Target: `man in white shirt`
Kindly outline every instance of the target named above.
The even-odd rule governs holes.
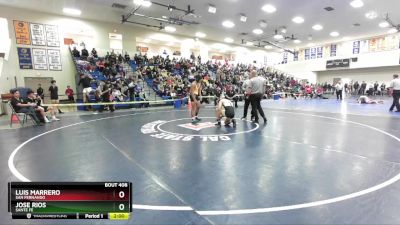
[[[343,96],[343,86],[340,80],[335,86],[337,98],[337,100],[342,100]]]
[[[393,111],[393,110],[396,105],[397,111],[395,112],[400,112],[400,105],[399,101],[400,97],[400,82],[399,75],[398,76],[397,74],[393,75],[393,79],[394,78],[391,82],[389,87],[392,93],[393,99],[393,103],[389,110],[389,111]]]
[[[247,94],[250,94],[250,100],[252,108],[252,116],[255,116],[254,123],[259,123],[259,118],[258,113],[261,113],[260,114],[263,119],[265,124],[267,123],[267,119],[261,106],[261,101],[264,96],[266,87],[267,81],[264,77],[260,76],[257,76],[257,71],[253,70],[250,74],[250,85],[247,89]]]

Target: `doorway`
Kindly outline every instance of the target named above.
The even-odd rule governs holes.
[[[51,81],[54,79],[51,77],[25,77],[24,80],[25,87],[32,89],[35,93],[37,89],[39,84],[40,84],[44,91],[45,99],[42,100],[45,102],[46,98],[49,98],[49,92],[48,92],[50,85],[51,87]]]

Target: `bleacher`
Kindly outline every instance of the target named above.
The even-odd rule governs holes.
[[[103,60],[101,57],[97,59],[89,58],[89,60],[85,60],[81,58],[77,58],[73,57],[71,49],[70,48],[72,58],[77,72],[76,77],[76,82],[78,82],[80,78],[80,74],[90,74],[93,79],[93,83],[92,81],[91,86],[94,91],[98,86],[99,81],[106,81],[107,77],[102,73],[96,65],[98,61]],[[138,67],[135,62],[135,61],[131,60],[125,64],[124,62],[123,70],[126,74],[126,76],[132,75],[133,73],[137,71]],[[153,90],[155,94],[163,100],[170,100],[173,98],[169,96],[163,96],[161,91],[158,90],[157,87],[153,86],[153,83],[151,79],[146,79],[145,77],[145,82],[149,88]],[[150,104],[142,103],[138,103],[136,104],[120,104],[116,105],[116,109],[123,108],[137,108],[147,106]],[[135,97],[135,99],[130,99],[128,96],[123,99],[127,102],[132,101],[143,101],[145,100],[139,97]],[[89,102],[93,103],[97,102],[93,92],[89,96]],[[168,102],[153,104],[151,105],[174,105],[173,101],[168,101]],[[96,106],[92,106],[96,111],[100,107]],[[90,71],[86,68],[90,67],[95,70]],[[77,102],[82,102],[82,98],[78,98]],[[147,92],[148,98],[153,93]],[[86,107],[78,107],[78,109],[82,110]],[[180,71],[175,71],[178,73],[183,73]],[[78,90],[78,94],[82,92]],[[143,90],[146,91],[146,88]]]

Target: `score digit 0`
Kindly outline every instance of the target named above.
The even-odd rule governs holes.
[[[122,200],[125,196],[125,195],[124,191],[120,191],[119,194],[119,196]]]

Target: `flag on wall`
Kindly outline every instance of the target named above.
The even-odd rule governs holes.
[[[323,58],[323,47],[317,47],[317,58]]]
[[[296,51],[294,53],[294,61],[299,61],[299,53],[300,52]]]
[[[31,45],[30,33],[30,29],[29,24],[28,22],[13,20],[15,34],[16,40],[16,44],[29,45]]]
[[[337,54],[337,44],[332,44],[331,47],[330,55],[331,57],[335,57]]]
[[[31,49],[29,48],[22,47],[18,47],[17,50],[18,54],[19,64],[20,69],[33,69],[32,60]]]
[[[305,60],[309,60],[310,58],[310,49],[305,49]]]
[[[360,41],[354,41],[353,44],[353,54],[359,54],[360,52]]]
[[[311,50],[311,59],[315,59],[316,57],[316,48],[311,48],[310,52]]]

